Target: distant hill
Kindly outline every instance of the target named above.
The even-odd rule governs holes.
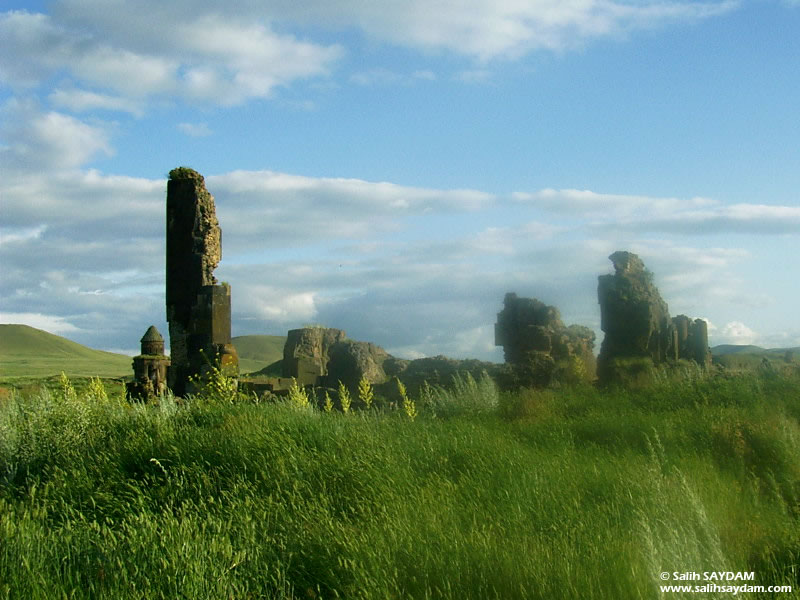
[[[800,347],[767,349],[752,345],[719,345],[711,348],[713,362],[729,369],[752,371],[763,367],[765,359],[772,368],[780,369],[795,365],[800,357]],[[788,354],[790,361],[786,360]]]
[[[800,347],[786,348],[780,348],[766,349],[758,346],[750,345],[740,345],[725,344],[715,346],[710,348],[713,356],[720,356],[732,354],[752,354],[761,355],[765,354],[769,355],[784,354],[788,351],[797,353],[800,352]]]
[[[722,344],[710,348],[712,355],[717,356],[732,354],[740,354],[744,353],[753,354],[760,354],[766,351],[764,348],[752,345],[744,345]]]
[[[132,374],[131,357],[119,354],[95,350],[64,338],[26,325],[12,324],[0,324],[0,377],[44,377],[58,374],[63,371],[72,376],[85,376],[118,377]]]
[[[264,335],[248,335],[233,337],[232,342],[238,353],[240,362],[240,372],[247,373],[258,371],[275,362],[282,359],[286,336]]]

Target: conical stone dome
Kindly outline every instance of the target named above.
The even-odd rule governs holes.
[[[141,351],[142,355],[164,355],[164,339],[155,326],[151,325],[141,339]]]

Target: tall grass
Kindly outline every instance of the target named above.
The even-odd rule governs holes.
[[[659,592],[661,571],[755,571],[755,585],[794,585],[793,594],[748,596],[800,598],[800,384],[780,377],[705,380],[693,377],[631,392],[584,387],[500,394],[488,379],[462,379],[455,390],[430,389],[416,420],[403,412],[298,410],[291,404],[226,403],[195,397],[179,404],[169,396],[150,406],[127,404],[118,390],[71,393],[66,385],[61,391],[11,397],[0,408],[0,598],[641,598],[682,597]]]

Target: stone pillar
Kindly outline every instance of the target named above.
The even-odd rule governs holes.
[[[170,172],[167,190],[166,225],[166,310],[170,336],[172,360],[168,385],[178,397],[190,391],[189,378],[201,373],[219,358],[230,373],[238,370],[238,359],[231,343],[230,320],[230,287],[218,284],[212,273],[221,260],[221,232],[215,212],[214,197],[206,190],[203,176],[191,169],[180,167]]]
[[[652,280],[652,276],[638,256],[630,252],[618,251],[609,256],[615,268],[614,274],[600,276],[598,282],[598,297],[601,313],[601,327],[605,334],[598,361],[601,368],[617,357],[631,357],[650,358],[656,364],[675,355],[674,342],[676,337],[666,304]]]
[[[706,367],[710,367],[712,358],[708,343],[707,321],[698,318],[691,323],[687,340],[687,358],[694,360],[699,364]]]

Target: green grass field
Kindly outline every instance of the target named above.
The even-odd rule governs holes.
[[[96,382],[80,395],[67,386],[30,395],[15,394],[0,403],[0,598],[420,598],[601,598],[606,599],[731,598],[729,593],[689,594],[659,592],[660,572],[754,572],[750,585],[792,585],[792,593],[746,594],[750,598],[800,598],[800,378],[769,374],[702,379],[690,377],[635,391],[600,391],[590,387],[499,394],[489,380],[416,399],[420,415],[411,420],[402,409],[342,413],[293,408],[292,403],[254,404],[238,398],[163,400],[157,405],[130,405],[122,401],[119,388],[105,390]]]
[[[56,335],[24,325],[0,324],[0,379],[43,377],[58,375],[62,370],[71,376],[81,376],[120,377],[132,374],[131,358],[124,355],[94,350]]]

